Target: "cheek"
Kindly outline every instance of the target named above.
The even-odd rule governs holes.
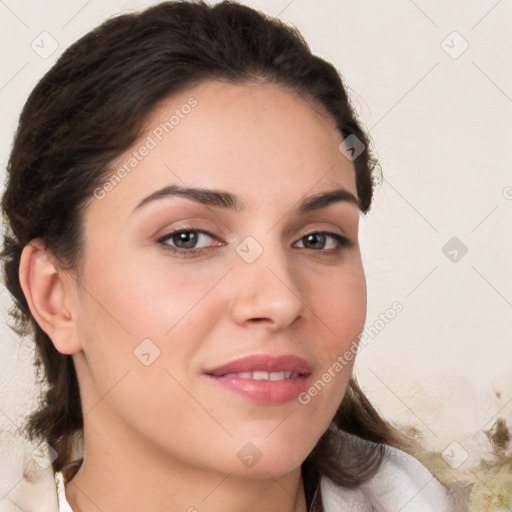
[[[219,277],[215,272],[203,277],[191,271],[185,272],[181,265],[165,265],[141,266],[115,254],[99,254],[89,260],[85,275],[79,320],[79,334],[82,340],[87,367],[82,366],[84,410],[99,414],[113,407],[126,424],[134,425],[138,430],[159,431],[162,425],[170,425],[175,419],[176,410],[186,410],[188,415],[195,417],[200,425],[205,411],[195,404],[182,386],[189,387],[191,362],[198,347],[208,335],[214,316],[214,306],[207,294]],[[150,416],[155,421],[150,428],[144,420]],[[101,268],[101,274],[92,270]]]
[[[359,335],[364,328],[367,310],[367,304],[366,283],[363,269],[361,264],[355,260],[354,264],[337,272],[333,272],[328,276],[312,280],[310,297],[312,308],[317,316],[318,322],[323,328],[325,335],[323,339],[325,343],[325,355],[329,357],[331,364],[333,358],[346,350]],[[329,364],[329,360],[324,362]]]
[[[149,264],[136,258],[126,258],[119,254],[99,254],[88,261],[90,270],[86,276],[86,284],[88,291],[86,298],[94,310],[86,312],[93,317],[101,317],[115,329],[120,329],[135,339],[151,337],[162,339],[170,333],[180,322],[194,314],[194,310],[217,279],[217,273],[211,270],[207,273],[194,271],[186,265],[165,263]],[[97,273],[92,269],[102,269]]]
[[[130,259],[112,250],[98,251],[89,258],[85,275],[81,306],[80,334],[86,355],[90,361],[91,370],[102,372],[107,380],[106,386],[135,364],[141,364],[137,358],[139,352],[150,353],[150,358],[159,357],[158,363],[184,372],[202,340],[206,339],[218,312],[218,304],[213,303],[209,294],[219,279],[220,270],[195,266],[193,272],[191,265],[171,263],[143,264],[135,258]]]
[[[356,262],[351,267],[337,273],[333,271],[329,280],[316,279],[312,292],[313,310],[317,319],[316,325],[325,334],[317,338],[317,353],[320,363],[320,369],[306,394],[298,398],[302,405],[313,415],[325,418],[325,428],[339,406],[348,385],[355,359],[360,335],[364,328],[366,317],[367,305],[366,284],[362,265]]]

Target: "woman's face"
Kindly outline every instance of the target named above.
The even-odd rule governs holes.
[[[109,445],[110,452],[132,450],[133,458],[148,453],[170,465],[254,476],[283,475],[300,466],[329,424],[347,388],[353,360],[340,369],[339,359],[363,330],[366,313],[366,290],[358,240],[358,216],[354,164],[339,151],[341,137],[333,122],[293,92],[273,84],[235,85],[218,81],[204,83],[165,101],[154,111],[140,140],[113,165],[109,184],[95,191],[84,216],[85,244],[83,273],[73,312],[82,349],[74,355],[82,393],[87,449],[92,451],[94,443]],[[324,200],[311,201],[334,191],[345,191]]]

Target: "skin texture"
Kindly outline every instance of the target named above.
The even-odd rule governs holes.
[[[158,143],[126,176],[99,199],[91,198],[84,216],[85,247],[80,286],[72,273],[62,271],[38,239],[25,248],[22,259],[22,286],[35,317],[60,352],[73,355],[81,389],[86,455],[82,468],[65,489],[69,502],[76,511],[252,511],[305,511],[300,466],[329,424],[346,390],[353,360],[304,406],[296,399],[279,405],[258,404],[211,381],[203,371],[251,354],[295,354],[309,361],[314,383],[347,350],[363,328],[366,315],[366,287],[358,241],[359,211],[357,205],[343,200],[304,215],[294,211],[298,203],[307,197],[342,187],[356,196],[354,165],[337,149],[342,139],[332,120],[309,102],[280,85],[257,83],[238,85],[216,81],[203,83],[163,101],[152,115],[140,140],[112,166],[113,173],[151,136]],[[134,211],[139,202],[154,191],[171,184],[224,190],[237,195],[245,207],[240,211],[230,211],[175,196],[153,201]],[[156,240],[176,228],[206,230],[214,236],[201,235],[197,242],[204,252],[186,257],[165,249],[181,242],[174,236],[159,244]],[[192,98],[198,102],[159,142],[153,131]],[[160,355],[146,367],[133,353],[145,338],[157,347]],[[250,264],[235,250],[250,235],[264,251]],[[334,255],[338,242],[330,237],[307,243],[304,235],[327,231],[344,235],[351,243]],[[249,442],[257,447],[262,457],[250,468],[236,454]],[[149,343],[151,355],[157,350]]]

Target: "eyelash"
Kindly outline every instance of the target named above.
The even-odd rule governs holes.
[[[211,248],[196,248],[186,249],[175,247],[165,242],[176,235],[183,233],[192,233],[203,234],[215,239],[214,235],[207,231],[198,229],[179,228],[164,235],[157,239],[157,243],[163,246],[164,249],[183,256],[186,257],[190,257],[203,252]],[[312,231],[303,234],[295,243],[299,242],[308,236],[316,234],[326,235],[331,237],[337,241],[338,245],[335,249],[325,250],[309,249],[324,256],[336,256],[340,254],[342,250],[353,245],[350,240],[344,236],[338,233],[326,231]]]

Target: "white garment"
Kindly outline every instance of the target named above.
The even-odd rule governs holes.
[[[321,495],[325,512],[467,512],[467,502],[461,506],[455,505],[447,491],[419,461],[410,455],[396,448],[386,447],[387,454],[376,474],[357,489],[349,489],[335,485],[332,481],[325,477],[321,477]],[[66,499],[62,474],[58,472],[55,477],[58,500],[58,512],[73,512]]]
[[[59,507],[58,512],[73,512],[71,507],[67,501],[65,494],[64,480],[61,472],[57,472],[55,477],[57,490],[58,500]]]
[[[325,477],[321,479],[321,492],[325,512],[340,512],[344,511],[357,512],[468,512],[467,498],[464,504],[456,504],[455,500],[433,475],[415,458],[403,451],[387,446],[386,450],[387,454],[376,474],[357,489],[348,489],[337,486],[331,481]]]

